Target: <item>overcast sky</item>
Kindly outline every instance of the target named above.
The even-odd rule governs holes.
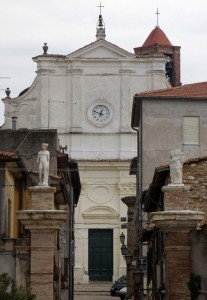
[[[47,41],[49,48],[48,53],[66,55],[96,40],[96,25],[98,18],[100,1],[93,0],[0,0],[0,7],[0,89],[0,98],[6,97],[4,91],[8,86],[11,90],[11,97],[16,97],[24,89],[31,85],[36,75],[36,64],[32,61],[32,57],[42,54],[43,43]],[[183,84],[207,80],[206,72],[207,68],[206,50],[207,44],[207,0],[176,0],[172,1],[160,0],[102,0],[102,15],[105,23],[106,33],[106,40],[132,53],[134,48],[142,45],[149,34],[156,25],[156,10],[159,9],[159,25],[174,46],[181,46],[181,80]],[[0,100],[0,126],[3,122],[4,106]],[[5,80],[1,77],[10,77]]]

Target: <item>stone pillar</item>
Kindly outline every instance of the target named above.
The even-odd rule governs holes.
[[[192,211],[188,210],[188,188],[181,184],[179,185],[169,185],[163,188],[164,196],[164,206],[167,211],[155,212],[150,215],[149,221],[154,224],[165,233],[165,267],[166,299],[169,300],[190,300],[191,298],[190,292],[187,284],[190,279],[190,243],[189,234],[191,230],[195,229],[200,220],[204,219],[204,213],[199,211]]]
[[[38,186],[36,187],[31,187],[30,190],[31,195],[30,200],[30,210],[18,211],[17,216],[20,221],[31,234],[31,242],[30,281],[30,287],[33,293],[37,296],[37,300],[54,300],[53,289],[53,281],[54,259],[57,239],[56,238],[56,234],[63,222],[67,221],[67,213],[68,212],[54,209],[54,196],[55,188]]]

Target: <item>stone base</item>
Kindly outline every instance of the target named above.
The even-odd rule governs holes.
[[[29,209],[34,210],[54,210],[54,194],[56,190],[56,188],[48,186],[39,186],[30,187],[29,189],[31,194],[30,197],[30,202]]]
[[[166,186],[165,185],[162,189],[163,194],[164,192],[164,208],[166,211],[175,210],[187,210],[189,209],[188,192],[190,188],[189,186],[185,186],[184,184],[170,184]]]
[[[197,228],[197,224],[202,220],[204,219],[204,213],[199,211],[182,210],[180,211],[167,211],[155,212],[151,213],[150,217],[149,218],[150,223],[152,223],[156,225],[156,227],[161,228],[162,231],[189,231]]]

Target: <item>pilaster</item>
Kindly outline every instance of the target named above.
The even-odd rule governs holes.
[[[53,287],[54,259],[57,242],[57,236],[56,234],[60,227],[67,218],[67,213],[68,212],[54,209],[54,198],[55,188],[39,186],[30,188],[30,210],[18,211],[17,214],[17,218],[19,219],[26,229],[30,231],[31,235],[30,252],[31,250],[30,265],[30,287],[33,293],[37,296],[37,300],[54,300],[54,285]]]

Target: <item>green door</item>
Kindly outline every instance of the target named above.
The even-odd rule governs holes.
[[[113,269],[113,230],[99,229],[89,229],[89,280],[96,281],[112,281]]]

